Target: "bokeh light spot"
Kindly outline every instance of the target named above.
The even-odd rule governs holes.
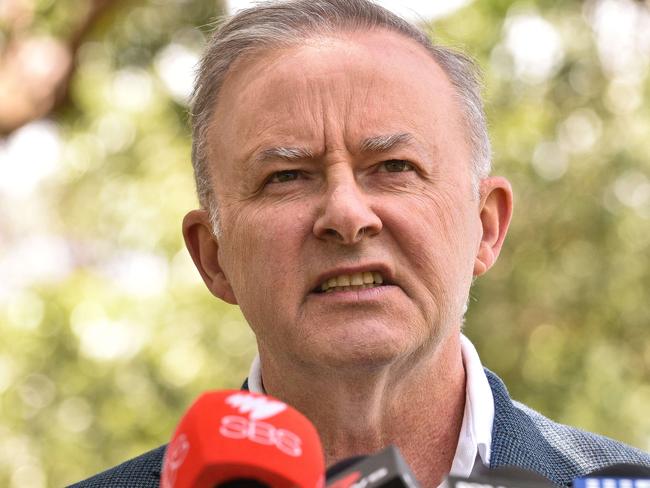
[[[38,327],[43,319],[45,306],[42,299],[35,293],[27,290],[15,294],[8,300],[7,307],[7,314],[9,324],[18,329],[33,330]]]
[[[508,16],[504,25],[505,31],[505,45],[513,58],[516,76],[526,82],[538,83],[546,80],[557,72],[564,58],[564,51],[560,35],[554,26],[536,13],[515,13]]]
[[[45,120],[40,120],[28,124],[15,131],[3,144],[0,139],[0,193],[4,193],[11,197],[22,198],[29,196],[43,180],[57,172],[60,160],[61,144],[58,129],[55,123]]]
[[[93,420],[93,416],[92,409],[88,401],[80,397],[71,397],[65,399],[59,406],[57,410],[57,420],[62,427],[71,432],[78,433],[87,430]]]
[[[46,376],[41,374],[32,374],[27,377],[24,380],[18,387],[20,397],[24,404],[35,409],[41,409],[51,404],[55,397],[56,393],[56,388],[54,382]]]
[[[535,149],[531,162],[536,172],[543,178],[547,180],[556,180],[562,177],[566,171],[568,166],[568,160],[567,156],[555,142],[551,142],[545,141],[538,144]]]
[[[181,44],[171,43],[158,53],[155,62],[156,71],[163,82],[167,90],[174,100],[185,105],[187,104],[192,90],[196,66],[199,60],[199,53]]]

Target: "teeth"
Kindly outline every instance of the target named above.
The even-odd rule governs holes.
[[[338,275],[340,276],[330,278],[320,286],[323,292],[342,291],[355,290],[369,288],[383,284],[383,278],[379,272],[368,272],[354,273],[350,275]]]
[[[352,275],[351,276],[351,285],[363,285],[364,283],[364,278],[366,273],[360,274],[362,273],[356,273]]]
[[[350,276],[348,275],[339,275],[341,276],[337,276],[336,281],[337,279],[337,287],[349,286],[350,284]]]

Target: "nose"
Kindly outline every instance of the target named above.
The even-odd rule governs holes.
[[[341,178],[334,182],[330,182],[323,198],[322,212],[314,223],[313,232],[318,238],[348,245],[358,243],[365,237],[375,235],[382,230],[382,221],[369,205],[368,198],[359,187],[353,175],[347,175],[347,177]]]

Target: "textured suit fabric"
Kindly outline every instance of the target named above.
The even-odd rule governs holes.
[[[511,400],[504,384],[493,372],[485,371],[494,396],[495,412],[492,436],[490,467],[515,466],[536,472],[558,485],[568,485],[575,478],[616,463],[631,463],[650,467],[650,454],[610,439],[556,423],[520,403]],[[79,483],[72,485],[72,488],[141,488],[158,487],[165,446],[162,446]]]
[[[157,448],[94,476],[84,481],[71,485],[71,488],[143,488],[158,487],[160,480],[160,473],[166,445]]]
[[[515,466],[536,472],[558,485],[567,485],[575,478],[616,463],[630,463],[650,467],[650,454],[604,437],[554,422],[522,404],[511,400],[503,383],[494,373],[485,370],[493,393],[495,406],[495,415],[492,433],[490,467]]]

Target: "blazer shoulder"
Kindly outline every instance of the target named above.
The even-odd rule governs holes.
[[[537,472],[558,485],[568,485],[575,478],[615,464],[626,463],[650,467],[650,455],[640,450],[606,437],[554,422],[532,409],[511,399],[504,384],[494,373],[486,369],[486,374],[493,392],[495,407],[491,455],[491,467],[513,465]]]
[[[152,488],[159,486],[161,468],[166,446],[163,445],[89,478],[69,486],[68,488]]]

